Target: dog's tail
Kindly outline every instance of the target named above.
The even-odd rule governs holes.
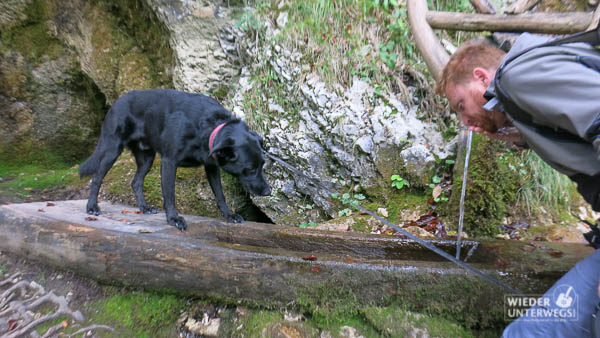
[[[95,173],[99,165],[102,158],[100,149],[101,139],[96,147],[92,155],[84,162],[80,165],[79,170],[80,177],[90,176]]]

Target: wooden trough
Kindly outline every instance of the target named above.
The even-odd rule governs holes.
[[[135,208],[101,202],[102,214],[94,219],[85,213],[85,200],[15,204],[0,206],[0,249],[58,268],[67,269],[100,281],[163,290],[170,290],[185,294],[278,306],[293,303],[302,295],[338,289],[365,304],[379,304],[401,299],[415,301],[417,306],[426,306],[444,299],[455,302],[466,310],[475,303],[489,305],[476,311],[486,312],[493,306],[502,308],[503,290],[468,273],[412,241],[389,236],[321,231],[249,222],[234,224],[196,216],[185,216],[189,226],[188,232],[182,232],[166,224],[164,213],[153,215],[135,214]],[[466,241],[462,252],[470,254],[468,263],[526,293],[541,293],[579,260],[593,251],[582,244],[553,243],[543,242],[544,249],[524,251],[520,247],[529,244],[515,241],[494,241],[484,242]],[[455,241],[432,241],[435,245],[454,255]]]

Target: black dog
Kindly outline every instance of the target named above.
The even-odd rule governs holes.
[[[271,190],[263,175],[264,160],[263,156],[262,139],[241,120],[233,118],[231,113],[224,108],[215,100],[206,96],[165,89],[132,91],[123,95],[113,104],[104,121],[99,142],[90,158],[81,165],[79,170],[81,177],[93,175],[87,207],[87,213],[96,215],[100,212],[97,202],[99,189],[103,179],[125,147],[131,149],[137,163],[137,170],[131,185],[136,197],[140,210],[144,213],[157,213],[156,208],[147,204],[143,192],[143,181],[150,169],[157,152],[161,155],[161,183],[164,207],[168,223],[183,231],[188,228],[184,219],[178,215],[175,205],[175,180],[177,167],[193,167],[204,165],[209,182],[216,199],[217,205],[227,222],[243,222],[243,218],[230,210],[227,205],[222,190],[219,167],[237,177],[246,191],[263,196],[269,195]]]

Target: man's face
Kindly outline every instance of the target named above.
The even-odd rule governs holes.
[[[466,82],[458,84],[450,83],[446,86],[446,95],[452,108],[459,114],[464,125],[479,132],[484,131],[495,133],[499,127],[497,123],[497,113],[487,111],[482,108],[487,101],[483,96],[493,76],[493,75],[479,67]]]

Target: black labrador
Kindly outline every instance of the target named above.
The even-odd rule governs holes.
[[[183,231],[188,228],[184,219],[178,215],[175,205],[175,180],[177,167],[195,167],[204,165],[209,182],[216,199],[216,203],[227,222],[244,222],[243,218],[228,208],[222,189],[219,167],[233,175],[238,177],[244,189],[250,193],[263,196],[270,195],[271,189],[264,177],[263,170],[264,161],[261,137],[249,129],[246,123],[236,118],[215,100],[207,96],[166,89],[154,90],[139,90],[128,92],[116,100],[107,114],[102,126],[100,140],[93,153],[79,168],[80,177],[93,175],[86,210],[88,214],[98,215],[100,211],[97,201],[99,189],[103,179],[125,147],[129,148],[135,157],[137,169],[131,185],[136,197],[140,210],[144,213],[157,213],[157,208],[147,205],[143,192],[143,183],[157,152],[161,157],[161,183],[164,207],[168,223]]]

